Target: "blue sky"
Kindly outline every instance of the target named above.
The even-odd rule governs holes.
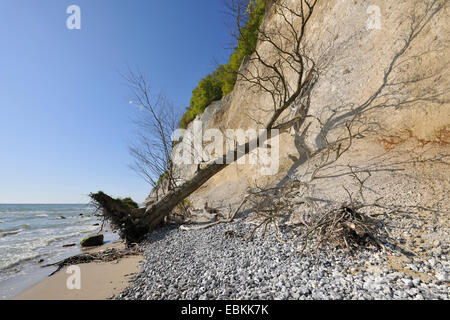
[[[130,196],[139,201],[143,201],[151,188],[127,166],[132,162],[128,147],[134,136],[135,128],[131,120],[137,111],[128,102],[131,96],[119,73],[125,71],[127,65],[139,67],[152,83],[155,93],[162,91],[181,109],[188,105],[192,90],[201,78],[215,68],[215,61],[225,62],[229,54],[230,36],[223,19],[221,0],[173,0],[169,1],[151,0],[26,0],[0,1],[0,203],[86,203],[89,192],[101,190],[115,196]],[[81,8],[81,30],[66,29],[67,7],[74,4]]]

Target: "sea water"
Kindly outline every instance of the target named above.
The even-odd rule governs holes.
[[[76,204],[42,205],[18,204],[0,204],[0,299],[7,299],[17,294],[22,290],[38,281],[47,274],[51,273],[54,269],[43,270],[42,266],[59,261],[59,260],[80,252],[79,242],[85,236],[99,231],[102,224],[100,218],[95,215],[95,208],[91,205]],[[113,241],[118,237],[108,232],[105,236],[105,241]]]

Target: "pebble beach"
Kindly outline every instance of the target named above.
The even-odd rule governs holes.
[[[125,299],[157,300],[164,299],[192,299],[196,300],[219,299],[243,300],[262,299],[272,300],[289,299],[299,300],[316,299],[344,299],[348,300],[371,299],[449,299],[448,275],[450,267],[446,251],[436,253],[426,261],[413,260],[408,267],[411,271],[400,272],[390,267],[388,255],[374,248],[365,250],[351,254],[339,249],[305,253],[300,253],[301,242],[289,241],[284,244],[276,240],[273,235],[267,235],[264,239],[258,238],[245,242],[243,236],[251,230],[249,225],[240,220],[230,224],[221,224],[205,230],[184,232],[174,227],[167,227],[151,234],[143,245],[144,260],[141,264],[141,271],[131,280],[131,284],[120,294],[110,298]],[[281,234],[286,238],[289,234]]]

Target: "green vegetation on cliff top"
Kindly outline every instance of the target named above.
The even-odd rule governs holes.
[[[238,43],[230,57],[228,63],[220,66],[212,73],[201,79],[197,87],[193,90],[190,102],[190,106],[186,108],[186,112],[182,117],[180,123],[180,128],[186,128],[189,123],[194,120],[197,114],[202,114],[207,106],[212,102],[220,99],[232,91],[236,82],[238,70],[245,56],[251,55],[255,51],[259,29],[263,19],[265,11],[265,0],[250,0],[247,12],[248,16],[245,26],[240,29]]]

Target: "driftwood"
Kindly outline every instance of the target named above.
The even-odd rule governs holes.
[[[248,196],[245,196],[241,203],[233,213],[230,212],[229,218],[225,219],[223,219],[210,223],[196,226],[192,226],[190,227],[182,225],[179,229],[185,231],[201,230],[209,228],[222,223],[228,223],[233,222],[234,219],[236,215],[248,199]]]
[[[279,236],[280,221],[285,221],[295,216],[298,222],[289,226],[295,230],[296,235],[303,243],[302,252],[310,248],[313,241],[315,251],[328,244],[352,251],[374,245],[380,249],[386,250],[380,238],[384,238],[384,229],[378,228],[378,221],[360,210],[367,206],[353,200],[336,208],[326,208],[320,211],[313,199],[305,194],[309,184],[291,180],[287,185],[252,192],[250,199],[254,211],[259,220],[246,239],[246,242],[254,238],[256,231],[263,229],[263,238],[271,225],[275,232],[275,237],[279,242],[284,242]],[[295,211],[303,206],[305,210],[299,212]]]
[[[302,251],[307,248],[311,239],[315,236],[317,243],[316,250],[322,245],[329,243],[342,248],[352,251],[372,245],[385,251],[385,246],[379,238],[379,234],[382,230],[377,227],[377,221],[360,212],[358,206],[342,206],[341,208],[330,211],[324,214],[312,224],[304,224],[304,231],[301,236],[304,241],[304,246]]]
[[[136,246],[132,248],[120,249],[110,248],[105,250],[101,252],[91,253],[85,253],[73,256],[63,260],[55,263],[42,266],[42,268],[46,267],[55,266],[59,267],[48,276],[51,276],[59,271],[66,266],[88,263],[93,262],[109,262],[117,260],[122,258],[126,256],[136,255],[140,252],[139,248]]]

